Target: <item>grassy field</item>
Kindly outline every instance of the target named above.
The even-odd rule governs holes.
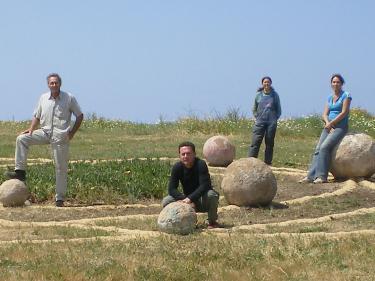
[[[0,280],[203,280],[375,280],[374,266],[375,254],[375,179],[300,185],[296,182],[305,172],[322,126],[321,120],[316,116],[280,121],[277,134],[273,168],[278,184],[278,190],[272,205],[262,208],[249,208],[229,206],[221,196],[219,207],[219,219],[224,228],[211,231],[205,225],[206,214],[198,214],[197,232],[187,236],[167,235],[159,232],[156,220],[161,210],[160,201],[165,194],[171,165],[177,156],[177,144],[185,139],[196,143],[198,156],[202,156],[203,143],[210,137],[217,134],[226,134],[236,146],[236,158],[246,157],[251,135],[252,121],[242,117],[235,111],[229,111],[225,116],[202,120],[193,117],[151,125],[109,120],[92,116],[86,120],[71,145],[71,160],[69,167],[68,203],[66,208],[53,207],[54,183],[54,164],[36,158],[50,158],[49,146],[33,147],[30,152],[27,184],[33,195],[33,204],[20,208],[0,208]],[[13,166],[14,143],[17,133],[28,127],[28,122],[0,122],[0,165],[4,171],[7,165]],[[351,130],[375,136],[375,118],[363,110],[355,109],[351,113]],[[225,169],[209,167],[215,188],[222,195],[220,185]],[[0,174],[0,182],[6,179]]]

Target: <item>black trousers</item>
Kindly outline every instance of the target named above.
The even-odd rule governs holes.
[[[277,121],[272,122],[266,122],[254,125],[252,133],[252,142],[249,148],[248,156],[258,158],[259,150],[264,136],[265,142],[265,151],[264,162],[269,165],[272,164],[273,154],[274,140],[276,132],[277,126]]]

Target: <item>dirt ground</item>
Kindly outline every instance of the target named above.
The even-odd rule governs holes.
[[[338,231],[342,225],[348,231],[362,230],[371,231],[375,230],[375,214],[375,183],[374,179],[337,182],[332,180],[324,184],[299,184],[298,180],[303,176],[304,171],[285,168],[275,168],[274,170],[278,185],[277,193],[271,205],[264,207],[246,207],[228,206],[222,193],[219,208],[219,221],[223,227],[218,231],[235,231],[249,227],[261,225],[264,233],[286,232],[317,231]],[[0,242],[4,243],[18,241],[37,241],[41,242],[53,239],[92,239],[107,236],[119,237],[144,235],[148,236],[161,235],[157,230],[156,219],[161,210],[160,200],[128,205],[121,205],[77,206],[68,202],[64,208],[57,208],[51,204],[32,204],[28,206],[16,208],[8,208],[0,207]],[[225,169],[221,168],[210,168],[215,188],[220,192],[220,185]],[[198,219],[198,231],[207,231],[205,224],[206,214],[199,214]],[[329,220],[323,225],[316,226],[321,220],[330,216],[344,220],[340,222],[335,219],[335,225],[329,225]],[[291,222],[297,225],[290,229],[282,224]],[[359,221],[347,219],[358,215]],[[369,213],[367,217],[362,215]],[[360,211],[357,215],[356,211]]]

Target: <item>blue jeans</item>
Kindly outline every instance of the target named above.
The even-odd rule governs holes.
[[[333,148],[343,139],[348,130],[347,128],[335,128],[333,132],[329,132],[324,128],[322,132],[317,146],[313,155],[312,161],[307,177],[311,180],[315,180],[316,178],[320,178],[324,180],[327,180],[330,162]]]
[[[269,165],[272,164],[273,154],[274,140],[276,132],[277,126],[277,121],[272,122],[267,122],[256,124],[254,125],[252,135],[252,143],[249,148],[248,156],[258,158],[259,150],[264,136],[265,139],[265,151],[264,162]]]

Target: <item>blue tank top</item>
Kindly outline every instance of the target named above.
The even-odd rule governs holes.
[[[329,111],[328,120],[330,121],[334,119],[341,113],[343,105],[344,100],[348,99],[352,100],[352,98],[348,92],[344,91],[342,91],[340,97],[335,101],[337,102],[333,102],[333,95],[328,96],[328,107]],[[349,112],[340,122],[335,125],[335,127],[343,128],[348,127],[349,116]]]

